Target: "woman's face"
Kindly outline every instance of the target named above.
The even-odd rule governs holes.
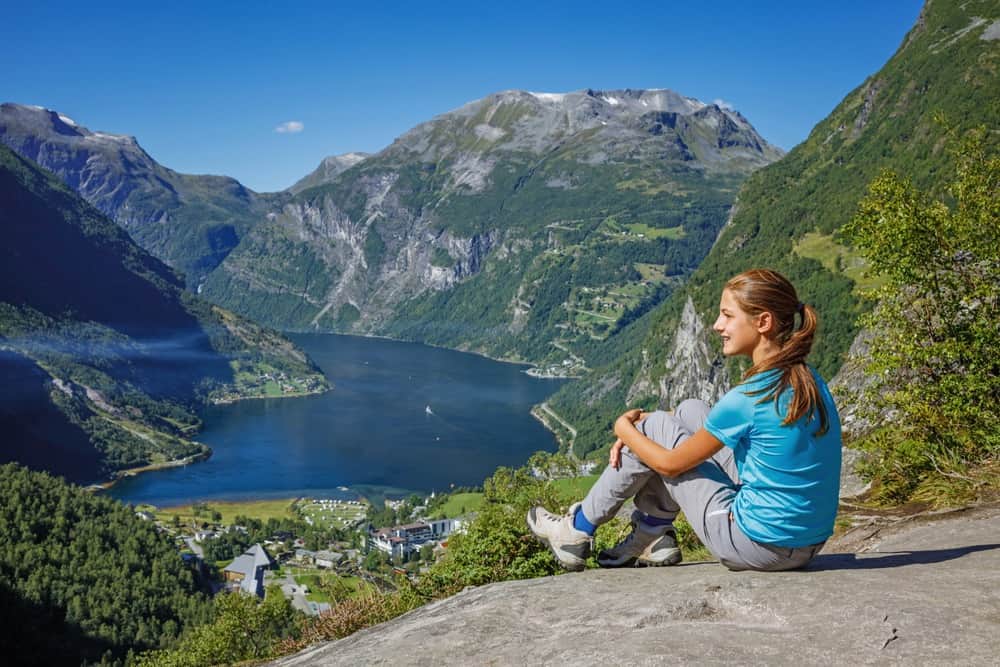
[[[723,346],[723,355],[728,356],[740,355],[752,357],[754,351],[760,342],[763,335],[758,331],[758,317],[752,316],[742,310],[729,289],[723,291],[720,301],[719,315],[712,328],[721,335]]]

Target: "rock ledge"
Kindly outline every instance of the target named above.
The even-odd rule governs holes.
[[[406,664],[411,665],[554,665],[577,664],[651,665],[671,663],[840,664],[996,664],[1000,651],[1000,506],[989,506],[887,523],[878,521],[855,528],[833,543],[804,571],[781,573],[729,572],[716,563],[698,563],[658,569],[602,570],[489,585],[465,591],[339,641],[319,645],[273,664],[286,666]],[[835,553],[848,548],[861,553]]]

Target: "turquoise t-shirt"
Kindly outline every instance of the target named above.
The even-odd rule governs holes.
[[[842,447],[840,424],[835,404],[826,384],[816,371],[811,369],[828,416],[828,430],[823,435],[816,435],[820,423],[818,413],[808,420],[806,416],[787,426],[782,425],[793,392],[788,387],[776,401],[757,402],[768,392],[751,397],[746,394],[767,387],[780,371],[774,370],[755,375],[726,393],[711,410],[704,425],[707,431],[733,450],[740,481],[733,507],[733,516],[740,529],[755,542],[785,547],[809,546],[823,541],[831,535],[838,505]]]

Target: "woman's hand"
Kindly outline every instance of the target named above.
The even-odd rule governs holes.
[[[628,421],[634,425],[635,424],[645,418],[649,414],[644,412],[639,409],[633,409],[627,411],[620,416],[620,418],[624,418]]]
[[[612,446],[609,455],[609,464],[612,468],[616,469],[620,468],[621,462],[622,450],[625,444],[619,437]]]
[[[618,439],[625,437],[625,434],[634,433],[636,430],[636,424],[646,418],[649,413],[642,412],[640,409],[633,409],[625,412],[617,419],[614,425],[614,433]]]

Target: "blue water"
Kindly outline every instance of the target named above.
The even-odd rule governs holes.
[[[125,501],[166,506],[199,500],[308,496],[342,497],[360,494],[396,494],[447,490],[452,486],[478,485],[499,466],[521,466],[534,451],[556,449],[554,437],[529,414],[530,407],[553,393],[562,381],[531,378],[522,366],[500,363],[479,356],[416,344],[347,336],[314,334],[291,336],[319,365],[336,387],[325,394],[299,398],[253,400],[208,408],[203,415],[204,428],[195,438],[213,448],[212,458],[185,467],[147,473],[120,481],[108,494]]]

